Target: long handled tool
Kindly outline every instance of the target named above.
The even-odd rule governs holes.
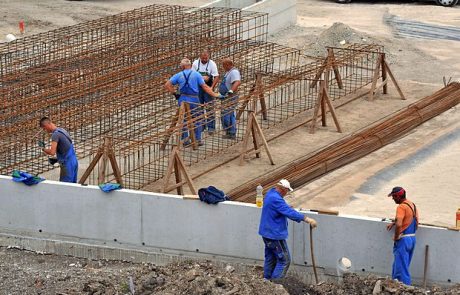
[[[316,284],[318,284],[319,283],[318,278],[317,272],[315,259],[314,254],[313,237],[313,228],[310,224],[310,248],[312,263],[315,279]]]
[[[426,289],[427,278],[428,262],[428,255],[429,247],[427,244],[425,247],[425,257],[424,266],[423,283],[423,288]]]

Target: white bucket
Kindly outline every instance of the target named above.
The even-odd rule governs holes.
[[[343,276],[345,273],[349,273],[351,270],[352,265],[351,260],[345,257],[343,257],[338,260],[336,270],[337,268],[337,272],[338,280],[342,282]]]

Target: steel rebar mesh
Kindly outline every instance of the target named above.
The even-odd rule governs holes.
[[[347,49],[333,48],[335,59],[333,64],[341,75],[343,87],[339,88],[332,69],[328,67],[323,77],[315,78],[324,63],[319,59],[302,65],[303,57],[298,50],[266,42],[268,18],[266,14],[221,8],[212,8],[189,10],[179,6],[154,5],[101,19],[28,37],[0,46],[0,173],[8,174],[15,168],[38,174],[53,169],[36,145],[36,140],[49,138],[38,131],[38,120],[43,116],[48,116],[71,133],[80,160],[89,163],[106,136],[112,138],[116,155],[126,187],[138,189],[163,178],[168,165],[169,152],[173,145],[181,145],[181,153],[186,165],[197,163],[240,142],[246,130],[249,108],[253,105],[262,128],[269,128],[314,107],[318,94],[317,79],[327,79],[329,94],[336,99],[370,84],[378,55],[384,49],[379,46],[353,45]],[[199,106],[197,112],[183,122],[177,122],[177,101],[164,91],[163,85],[170,76],[179,70],[178,64],[183,57],[195,58],[204,49],[209,49],[223,76],[221,61],[227,57],[233,59],[242,76],[238,101],[227,99]],[[217,128],[213,135],[203,131],[202,146],[195,147],[176,140],[189,129],[203,128],[208,120],[214,120]],[[221,137],[227,132],[222,128],[221,117],[236,110],[238,115],[236,140]],[[98,168],[90,176],[89,183],[95,183],[114,180],[110,173],[100,180]]]

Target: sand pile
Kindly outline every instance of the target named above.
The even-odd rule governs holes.
[[[309,46],[304,48],[306,54],[313,56],[324,56],[326,52],[325,46],[340,47],[346,47],[350,43],[362,43],[366,44],[373,43],[378,43],[373,38],[368,35],[364,33],[359,32],[353,29],[347,25],[339,22],[336,22],[330,27],[324,31],[317,37],[316,42],[314,42]]]

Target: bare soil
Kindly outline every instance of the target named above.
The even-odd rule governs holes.
[[[376,284],[380,285],[380,293],[375,293],[384,295],[393,294],[430,294],[441,295],[460,294],[460,286],[455,286],[445,289],[433,285],[427,290],[403,285],[384,277],[348,275],[344,279],[342,283],[322,283],[318,285],[307,285],[293,277],[289,276],[285,279],[276,282],[264,281],[261,267],[252,267],[242,272],[229,265],[222,267],[217,266],[209,261],[188,261],[161,266],[149,264],[137,264],[118,261],[96,261],[65,256],[42,254],[11,248],[0,247],[0,294],[22,295],[37,294],[52,294],[56,295],[85,294],[97,295],[108,294],[136,294],[145,295],[150,294],[175,295],[206,294],[213,295],[222,294],[265,295],[308,294],[312,295],[335,294],[372,294]]]

